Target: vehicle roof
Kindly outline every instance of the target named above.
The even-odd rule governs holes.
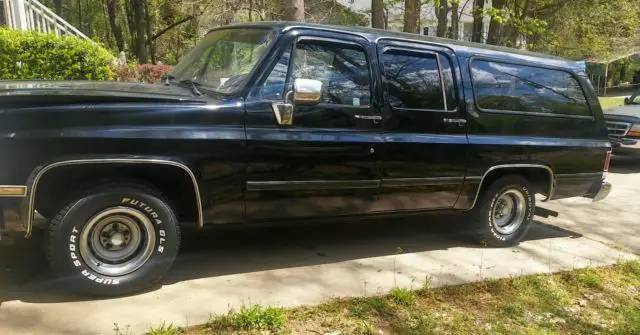
[[[236,24],[215,28],[218,29],[228,27],[265,27],[284,31],[296,28],[302,28],[329,31],[334,31],[337,33],[349,33],[356,34],[363,37],[372,42],[380,38],[389,38],[405,40],[421,43],[426,43],[446,47],[457,53],[463,53],[471,55],[479,55],[511,58],[513,61],[518,59],[533,63],[570,69],[576,72],[583,72],[584,68],[575,61],[569,60],[555,56],[525,50],[465,41],[442,38],[410,33],[392,31],[373,28],[354,26],[340,26],[310,23],[279,21],[263,21],[252,23]]]

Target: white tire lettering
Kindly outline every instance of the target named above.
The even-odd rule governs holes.
[[[76,251],[76,247],[75,244],[69,244],[69,250],[73,252],[74,251]]]
[[[166,232],[163,230],[159,230],[159,235],[162,237],[166,237]]]
[[[75,235],[71,235],[70,238],[70,242],[72,243],[76,243],[76,237]]]
[[[158,253],[163,253],[164,249],[164,246],[160,245],[158,248]]]
[[[82,265],[80,261],[78,260],[76,260],[73,262],[74,266],[79,267]]]
[[[130,201],[130,198],[123,198],[121,201],[121,203],[125,203]]]

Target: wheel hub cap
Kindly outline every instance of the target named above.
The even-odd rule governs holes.
[[[139,268],[146,262],[153,252],[156,236],[154,228],[150,219],[140,211],[129,207],[111,207],[100,212],[90,219],[81,232],[79,243],[79,250],[81,256],[89,268],[100,274],[108,276],[121,276],[133,272]]]
[[[512,234],[519,228],[526,218],[526,201],[524,196],[520,190],[516,189],[508,189],[499,195],[493,206],[491,216],[491,223],[495,230],[501,234],[506,235]]]

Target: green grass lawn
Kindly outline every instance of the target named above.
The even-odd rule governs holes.
[[[613,108],[617,106],[624,105],[624,97],[599,97],[600,103],[603,110],[609,109]]]
[[[640,261],[631,261],[603,268],[578,270],[554,274],[528,276],[431,289],[429,279],[425,280],[422,288],[413,291],[400,288],[392,289],[388,295],[356,298],[336,298],[319,305],[287,309],[254,305],[211,318],[209,324],[182,329],[164,325],[158,328],[150,330],[150,334],[166,335],[173,334],[393,334],[601,334],[640,334]]]

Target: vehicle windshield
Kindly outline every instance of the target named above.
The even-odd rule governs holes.
[[[258,61],[266,51],[275,35],[274,30],[261,28],[232,28],[212,31],[201,40],[175,67],[173,71],[169,74],[169,78],[178,82],[187,82],[200,88],[226,94],[233,93],[243,87],[246,83],[250,74]]]

